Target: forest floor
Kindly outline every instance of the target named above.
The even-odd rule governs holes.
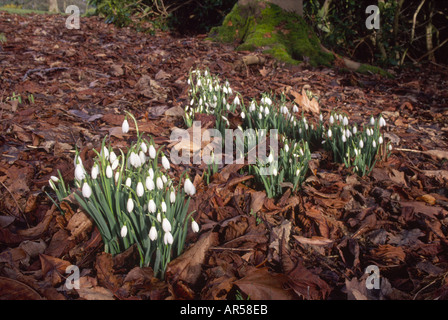
[[[95,17],[81,19],[81,30],[70,30],[65,27],[65,17],[58,15],[15,15],[0,11],[0,30],[7,38],[0,46],[0,199],[0,299],[235,299],[239,297],[254,299],[312,299],[448,299],[448,151],[448,113],[447,68],[433,65],[396,71],[394,80],[356,74],[336,69],[285,66],[266,57],[263,64],[244,65],[241,61],[249,52],[235,52],[233,47],[205,41],[203,36],[179,38],[166,33],[140,34],[126,28],[119,29]],[[43,191],[50,192],[48,180],[60,170],[67,182],[72,182],[74,149],[80,150],[84,162],[88,150],[99,147],[103,138],[109,134],[112,146],[124,146],[127,142],[118,132],[126,109],[135,115],[143,132],[152,135],[158,145],[168,144],[172,127],[185,127],[178,110],[189,103],[187,77],[190,69],[207,67],[246,99],[259,98],[262,92],[279,93],[289,89],[291,100],[305,87],[319,97],[320,110],[325,114],[336,109],[347,113],[352,121],[365,124],[372,115],[383,114],[387,122],[386,137],[395,147],[387,162],[378,162],[371,175],[360,178],[331,161],[323,150],[313,164],[302,189],[295,194],[287,192],[278,200],[268,199],[264,191],[252,189],[231,165],[222,169],[220,177],[208,186],[201,180],[202,168],[191,166],[197,191],[189,205],[201,227],[200,233],[188,235],[185,253],[173,262],[165,280],[154,279],[151,268],[140,268],[133,248],[114,257],[104,253],[101,237],[93,223],[74,206],[61,215]],[[69,290],[65,287],[66,269],[70,264],[80,267],[81,288]],[[367,290],[365,269],[371,265],[378,267],[381,284],[380,289]],[[22,95],[22,103],[9,100],[13,93]]]

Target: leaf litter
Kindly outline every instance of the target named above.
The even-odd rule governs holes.
[[[1,102],[14,92],[23,95],[34,94],[35,103],[0,102],[2,122],[0,173],[0,283],[2,299],[236,299],[238,292],[251,299],[311,300],[334,299],[446,299],[448,290],[446,279],[448,269],[446,249],[448,228],[447,153],[448,112],[444,103],[448,97],[441,80],[444,74],[431,65],[418,76],[431,87],[416,79],[415,72],[403,71],[394,79],[381,79],[375,76],[354,75],[333,69],[311,69],[301,66],[287,67],[264,56],[234,51],[232,46],[212,44],[199,37],[177,38],[165,32],[145,35],[107,25],[97,17],[84,18],[81,30],[62,29],[63,17],[46,15],[21,16],[0,12],[0,30],[11,35],[0,56]],[[358,179],[330,162],[322,151],[310,164],[312,171],[300,191],[294,195],[288,191],[279,200],[268,199],[265,192],[255,187],[252,177],[239,174],[243,165],[223,165],[208,186],[202,179],[203,166],[191,167],[197,192],[189,205],[201,227],[200,234],[188,234],[185,252],[169,264],[165,281],[155,278],[151,268],[139,267],[137,251],[133,248],[114,257],[102,252],[101,236],[91,220],[69,200],[61,205],[64,215],[46,198],[49,178],[59,170],[67,181],[73,179],[73,157],[75,150],[80,150],[82,160],[90,167],[87,151],[98,147],[103,137],[109,133],[111,145],[126,146],[125,138],[120,129],[125,109],[137,115],[140,131],[152,134],[157,145],[176,145],[169,139],[172,129],[182,127],[182,109],[188,102],[187,74],[193,66],[205,66],[230,82],[233,88],[245,97],[259,97],[261,92],[284,93],[310,116],[336,109],[346,112],[354,121],[363,122],[372,114],[382,113],[389,125],[386,135],[394,144],[394,152],[387,162],[378,163],[370,176]],[[366,268],[369,264],[379,266],[382,287],[378,291],[366,289]],[[80,289],[66,289],[66,267],[76,265],[80,270]],[[179,176],[186,168],[177,167]],[[360,88],[347,84],[364,84]],[[426,91],[433,94],[428,100]]]

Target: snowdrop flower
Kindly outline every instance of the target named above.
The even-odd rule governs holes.
[[[240,115],[242,119],[245,119],[245,113],[243,112],[242,111]]]
[[[129,129],[129,124],[126,118],[125,119],[122,124],[122,130],[123,134],[124,134],[128,133]]]
[[[141,164],[144,164],[146,162],[146,158],[145,154],[142,150],[139,152],[139,156]]]
[[[78,164],[82,165],[82,160],[80,156],[79,155],[75,155],[74,162],[74,164],[75,168]]]
[[[359,143],[359,147],[361,150],[364,146],[363,140],[360,140]]]
[[[347,116],[344,116],[343,121],[343,125],[346,126],[347,126],[349,122],[348,123],[348,119]]]
[[[346,129],[345,132],[346,137],[348,138],[352,136],[352,134],[350,130],[348,129]]]
[[[163,213],[167,212],[167,206],[165,201],[163,200],[161,204],[161,208]]]
[[[84,182],[82,189],[82,194],[85,198],[89,198],[92,194],[92,190],[88,183],[86,182]]]
[[[153,159],[155,159],[156,155],[156,151],[154,146],[151,144],[149,147],[149,156]]]
[[[136,192],[138,196],[139,197],[143,196],[144,192],[144,188],[142,182],[139,181],[136,188]]]
[[[375,120],[373,116],[370,118],[370,125],[374,126],[375,124]]]
[[[166,245],[170,245],[172,244],[174,240],[172,234],[169,232],[168,232],[164,234],[164,244]]]
[[[105,147],[103,147],[101,154],[106,160],[109,159],[109,150]]]
[[[163,184],[166,184],[167,182],[168,181],[166,176],[162,174],[161,177]]]
[[[352,130],[354,135],[355,134],[357,133],[357,128],[355,125]]]
[[[381,136],[379,136],[378,140],[379,144],[382,144],[383,142],[383,137]]]
[[[252,101],[249,107],[249,111],[252,112],[254,112],[256,109],[254,101]]]
[[[155,201],[151,198],[148,203],[148,211],[151,213],[155,213],[156,211],[156,206]]]
[[[149,178],[150,176],[152,180],[154,177],[154,171],[152,167],[151,166],[148,170]]]
[[[162,228],[166,233],[171,232],[171,225],[167,218],[165,216],[162,221]]]
[[[144,152],[142,153],[147,153],[148,149],[148,148],[145,142],[142,142],[141,145],[141,150]]]
[[[154,190],[155,188],[155,186],[153,178],[151,176],[147,176],[149,177],[146,177],[146,181],[145,182],[146,188],[150,191]]]
[[[129,189],[131,187],[132,181],[130,177],[128,177],[125,182],[125,184]]]
[[[56,190],[56,187],[54,181],[51,179],[49,179],[49,183],[50,187],[54,190]]]
[[[345,143],[347,139],[346,140],[346,136],[343,132],[342,137],[342,141]]]
[[[191,227],[193,232],[196,233],[199,231],[199,226],[196,221],[192,219]]]
[[[130,160],[130,163],[133,167],[138,168],[142,165],[140,158],[136,153],[132,152],[131,151],[129,162]]]
[[[392,144],[389,144],[389,148],[388,146],[389,151],[392,151],[393,147],[392,148]]]
[[[265,115],[267,116],[269,113],[269,109],[267,105],[264,110]]]
[[[184,184],[184,189],[185,193],[191,196],[192,196],[196,193],[196,189],[195,187],[188,176],[188,174]]]
[[[273,175],[276,176],[277,176],[278,172],[276,166],[274,166],[273,171]]]
[[[156,183],[157,188],[161,190],[162,188],[163,190],[163,181],[161,177],[159,176],[158,178],[157,176]]]
[[[170,163],[166,156],[162,153],[162,166],[166,169],[164,170],[169,170],[170,168]]]
[[[75,170],[75,174],[74,174],[76,179],[80,181],[84,179],[85,179],[85,171],[82,165],[81,164],[77,164]]]
[[[296,170],[296,176],[298,177],[300,175],[300,171],[301,172],[299,168]]]
[[[333,124],[334,122],[334,118],[332,114],[329,119],[330,124]]]
[[[95,164],[92,168],[91,172],[91,176],[94,181],[97,177],[99,173],[99,168],[97,164]]]
[[[117,157],[114,151],[111,151],[109,155],[109,160],[111,164],[117,159]]]
[[[270,153],[269,157],[268,158],[268,162],[271,163],[274,161],[274,157],[273,153]]]
[[[299,112],[299,109],[297,105],[295,103],[293,106],[292,112],[293,110],[293,113],[295,113]]]
[[[118,170],[115,174],[114,179],[115,183],[119,183],[118,182],[120,176],[120,172]]]
[[[330,128],[328,131],[328,134],[327,134],[330,139],[332,136],[332,132]]]
[[[149,234],[149,238],[151,241],[155,241],[157,238],[157,229],[153,225],[150,229]]]
[[[323,120],[323,115],[321,114],[320,113],[319,118],[320,122],[324,121]]]
[[[157,214],[156,218],[158,222],[159,222],[163,221],[161,220],[161,216],[160,212],[157,212]]]
[[[55,176],[51,176],[50,179],[55,182],[59,182],[59,178]]]
[[[125,238],[127,234],[128,230],[126,226],[127,225],[123,225],[123,228],[122,226],[120,234],[122,238]]]
[[[286,144],[284,147],[285,152],[289,152],[289,146]]]
[[[119,159],[115,159],[115,162],[114,160],[111,167],[113,171],[114,170],[118,167],[119,163]]]
[[[239,95],[236,95],[234,101],[232,102],[236,105],[240,105],[240,100],[238,96]]]
[[[127,210],[130,214],[133,211],[134,207],[134,202],[132,198],[130,197],[129,196],[127,203]]]
[[[202,83],[200,79],[198,79],[196,85],[197,87],[201,87],[202,85]]]
[[[259,113],[259,117],[258,115],[260,121],[262,118],[262,113]]]
[[[173,203],[175,202],[176,198],[176,196],[174,190],[172,189],[170,193],[170,202]]]
[[[386,122],[384,118],[381,116],[380,115],[379,122],[379,127],[381,127],[386,126]]]
[[[372,142],[373,149],[374,148],[376,148],[376,143],[374,139]]]

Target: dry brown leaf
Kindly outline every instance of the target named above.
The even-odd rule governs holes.
[[[86,276],[79,279],[80,288],[76,290],[79,295],[81,299],[90,300],[114,300],[114,296],[111,291],[103,287],[97,286],[97,282],[95,278]]]
[[[29,286],[19,281],[10,278],[0,277],[0,300],[43,300],[42,296],[35,290]]]
[[[239,288],[243,292],[252,300],[291,300],[296,299],[296,297],[292,290],[285,287],[290,279],[285,275],[268,272],[268,268],[261,268],[249,273],[243,278],[234,282]]]
[[[88,234],[91,230],[93,226],[92,222],[86,214],[82,211],[78,210],[70,219],[67,224],[67,228],[71,233],[71,235],[68,240],[81,239],[79,240],[85,239],[83,240],[87,239],[88,235]]]
[[[383,245],[379,245],[378,248],[371,250],[372,257],[376,260],[378,260],[386,264],[399,264],[403,262],[404,262],[406,255],[402,248],[402,247],[397,246],[397,247],[387,244]]]
[[[218,233],[209,231],[209,233],[203,234],[195,244],[178,257],[169,263],[166,272],[166,277],[171,282],[182,281],[189,284],[195,284],[200,275],[203,263],[204,263],[205,256],[211,246],[214,246],[218,244]]]
[[[309,270],[303,266],[301,262],[298,262],[293,270],[287,274],[289,279],[288,284],[294,291],[298,295],[303,298],[309,300],[319,300],[327,298],[331,290],[328,284],[324,281],[317,275],[313,273]]]

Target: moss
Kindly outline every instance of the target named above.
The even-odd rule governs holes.
[[[259,1],[257,4],[258,8],[235,5],[231,12],[227,15],[221,27],[218,27],[211,30],[210,35],[211,39],[227,43],[236,42],[240,43],[236,50],[247,50],[251,51],[260,48],[266,53],[281,61],[291,64],[298,64],[307,56],[311,65],[324,65],[329,66],[334,58],[332,54],[326,53],[321,50],[319,40],[302,18],[293,13],[286,12],[276,5],[267,2]]]
[[[385,77],[390,78],[394,78],[394,76],[381,68],[367,64],[363,64],[355,71],[364,74],[369,74],[373,73],[374,74],[378,74]]]

